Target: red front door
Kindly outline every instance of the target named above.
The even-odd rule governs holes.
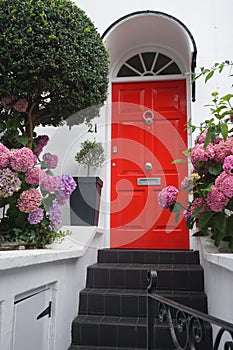
[[[168,210],[161,209],[158,205],[157,197],[160,190],[167,185],[173,185],[180,188],[180,183],[187,174],[187,163],[171,164],[172,160],[182,158],[182,151],[187,148],[187,133],[184,129],[187,121],[186,108],[186,80],[171,81],[122,83],[114,83],[112,87],[112,134],[111,185],[111,232],[110,247],[153,249],[189,249],[189,236],[183,219],[177,223],[173,214]],[[180,193],[179,200],[186,199]]]

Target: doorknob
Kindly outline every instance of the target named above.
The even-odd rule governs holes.
[[[146,162],[148,163],[145,163],[145,169],[147,170],[151,170],[152,168],[152,164],[150,162]]]

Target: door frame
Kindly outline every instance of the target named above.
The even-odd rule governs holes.
[[[112,105],[112,84],[119,82],[136,82],[159,81],[182,80],[186,80],[186,94],[187,116],[187,122],[191,117],[191,75],[168,75],[166,76],[158,76],[134,77],[119,78],[113,77],[109,80],[109,85],[108,98],[105,105],[105,123],[106,127],[105,131],[106,155],[107,162],[105,170],[105,180],[104,201],[105,203],[104,208],[105,212],[104,221],[104,225],[106,234],[105,236],[104,245],[108,247],[110,246],[110,233],[111,229],[110,227],[111,205],[111,142],[112,115],[111,109]],[[187,148],[191,147],[191,143],[192,141],[190,132],[187,135]],[[188,163],[188,174],[192,173],[191,172],[191,167]],[[191,239],[190,241],[190,248],[191,246]]]
[[[151,83],[156,83],[156,85],[152,84],[153,87],[154,86],[158,86],[158,83],[162,82],[162,86],[164,86],[164,82],[167,82],[168,84],[165,83],[165,86],[175,86],[169,84],[175,80],[178,84],[177,80],[182,82],[181,88],[183,85],[182,92],[183,90],[182,97],[185,99],[180,101],[184,101],[186,107],[185,110],[185,117],[187,117],[183,119],[184,124],[188,117],[187,112],[187,108],[188,110],[187,103],[187,79],[183,78],[177,79],[150,79]],[[122,82],[116,81],[112,82],[111,86],[112,90],[115,84],[120,84],[120,86],[122,86],[129,83],[132,89],[138,82],[142,87],[144,82],[147,84],[147,87],[151,85],[151,84],[148,85],[148,80],[144,81],[141,80],[142,79],[136,81],[130,82],[130,83],[124,79],[124,82],[120,81]],[[118,228],[114,227],[114,225],[112,229],[112,221],[111,216],[112,214],[110,210],[110,239],[111,243],[110,247],[114,247],[112,240],[112,238],[115,243],[116,235],[114,232],[112,237],[111,235],[111,230],[115,231]],[[182,242],[182,244],[179,248],[177,245],[176,238],[174,241],[174,249],[184,249],[189,249],[190,245],[190,236],[188,240],[189,242],[188,246],[186,246],[187,242],[187,240]],[[182,150],[188,148],[188,132],[184,130],[183,131],[183,136],[181,137],[185,137],[185,144],[187,141],[187,147],[186,145],[182,146]],[[134,246],[134,242],[126,242],[124,247],[131,250],[130,246]],[[183,176],[188,176],[189,170],[187,164],[186,165],[186,170]],[[112,154],[112,146],[111,149],[111,156],[110,163],[114,162],[114,154]],[[157,249],[166,249],[161,246],[167,246],[166,240],[165,238],[165,242],[160,246],[162,247]],[[139,247],[141,243],[145,243],[148,245],[148,241],[143,241],[140,243],[138,242],[135,247],[137,246]],[[113,181],[112,177],[112,173],[111,175],[111,185]],[[120,228],[119,234],[122,235],[121,230]],[[182,226],[183,228],[185,224],[183,221]],[[117,97],[115,93],[114,101]],[[114,221],[118,218],[114,216]],[[179,225],[179,229],[182,229],[181,228],[180,223]],[[115,145],[111,142],[111,146]],[[123,249],[124,245],[122,242],[122,247]],[[183,81],[185,85],[185,90],[184,88]],[[119,100],[118,99],[115,101],[117,102]],[[178,155],[175,157],[178,158]],[[129,245],[129,248],[126,247]],[[123,226],[122,229],[124,230]],[[116,119],[115,122],[117,122]],[[114,106],[113,109],[115,108]],[[111,191],[112,193],[112,188]],[[168,248],[171,249],[173,248]],[[184,247],[185,244],[185,248]]]

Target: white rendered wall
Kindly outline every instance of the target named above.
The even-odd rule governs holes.
[[[201,264],[204,270],[204,281],[205,291],[208,297],[208,313],[213,316],[229,322],[233,325],[233,307],[232,300],[233,280],[232,276],[233,270],[233,254],[227,252],[226,245],[227,247],[227,242],[222,242],[219,249],[213,246],[213,242],[210,238],[206,237],[194,238],[196,247],[199,251]],[[230,340],[228,334],[226,339]],[[224,346],[220,346],[221,350]]]
[[[49,289],[50,299],[52,302],[52,307],[51,318],[49,324],[49,347],[39,349],[42,350],[67,350],[71,342],[71,327],[73,319],[77,316],[79,301],[79,291],[85,287],[87,266],[96,262],[97,258],[97,249],[103,247],[103,236],[100,230],[92,227],[86,228],[76,228],[73,231],[72,235],[67,237],[62,243],[54,244],[50,249],[36,250],[0,252],[0,277],[1,281],[0,296],[0,349],[5,350],[14,350],[13,344],[14,332],[14,301],[17,300],[19,295],[29,295],[45,287]],[[30,333],[30,328],[25,331]]]

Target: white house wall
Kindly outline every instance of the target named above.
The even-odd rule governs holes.
[[[101,35],[115,22],[124,16],[139,11],[157,11],[165,13],[174,17],[185,25],[191,33],[197,46],[197,71],[203,66],[208,67],[212,66],[215,62],[220,62],[227,59],[232,59],[232,16],[233,4],[232,0],[222,0],[221,3],[216,0],[198,0],[194,1],[180,0],[173,1],[169,0],[120,0],[116,1],[102,0],[75,0],[76,5],[84,10],[94,23]],[[48,132],[51,136],[51,142],[46,150],[59,154],[60,162],[58,173],[65,172],[75,176],[81,175],[85,174],[85,169],[81,167],[75,162],[74,157],[81,144],[86,138],[104,142],[106,157],[105,167],[98,172],[104,182],[101,206],[100,226],[109,227],[110,187],[110,165],[109,160],[111,135],[110,131],[111,125],[111,89],[109,89],[109,95],[106,105],[106,109],[102,112],[100,117],[92,121],[92,132],[88,132],[89,126],[83,125],[72,127],[70,131],[66,125],[61,128],[38,128],[38,133],[43,134]],[[188,117],[192,117],[193,124],[196,124],[210,116],[208,107],[203,106],[211,102],[211,92],[218,89],[221,94],[229,91],[231,87],[231,82],[226,72],[211,79],[206,85],[202,79],[197,80],[196,85],[196,102],[190,102],[188,109]],[[67,205],[63,210],[63,225],[69,224],[69,206]],[[120,45],[120,42],[112,43],[112,50],[115,51],[114,45]],[[122,42],[127,34],[127,32],[122,34]],[[122,57],[127,52],[121,52]],[[143,25],[139,30],[143,32]],[[129,50],[126,44],[125,51]]]

